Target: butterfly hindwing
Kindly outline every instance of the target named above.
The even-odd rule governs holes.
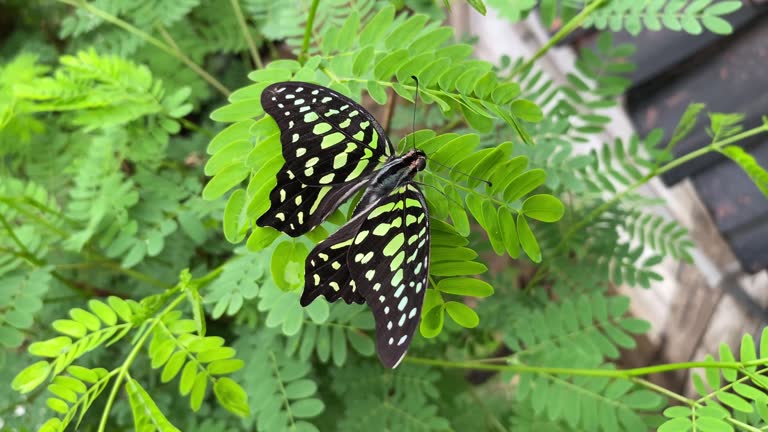
[[[428,285],[429,265],[429,218],[426,204],[422,193],[415,184],[409,182],[402,185],[380,200],[368,211],[349,247],[348,256],[349,271],[357,289],[372,310],[376,324],[377,351],[384,366],[392,368],[398,365],[408,348],[419,323],[424,296]]]
[[[277,175],[278,182],[270,194],[271,207],[256,222],[261,226],[271,226],[292,236],[302,235],[324,221],[336,207],[362,187],[378,166],[391,158],[394,150],[381,127],[371,114],[354,101],[330,89],[312,84],[300,82],[280,82],[269,86],[262,92],[261,102],[265,112],[275,119],[281,132],[282,153],[286,162]]]
[[[305,265],[305,285],[301,300],[302,306],[307,306],[319,296],[323,295],[328,301],[332,302],[342,297],[348,304],[352,302],[362,304],[365,300],[356,288],[355,282],[351,276],[347,262],[350,246],[362,223],[366,219],[363,214],[349,221],[336,232],[316,245],[307,258]]]

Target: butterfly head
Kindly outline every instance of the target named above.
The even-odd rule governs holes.
[[[419,149],[414,149],[408,151],[402,158],[407,161],[411,168],[417,172],[424,170],[426,166],[426,162],[427,158],[425,153]]]

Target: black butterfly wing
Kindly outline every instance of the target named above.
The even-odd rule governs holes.
[[[316,245],[307,258],[305,264],[305,283],[301,301],[301,306],[307,306],[319,296],[324,295],[328,301],[332,302],[342,297],[347,304],[354,303],[363,304],[365,300],[356,288],[355,282],[351,276],[347,261],[348,253],[353,240],[365,219],[365,214],[357,216],[350,220],[336,232]]]
[[[379,165],[392,157],[394,149],[380,125],[363,107],[340,93],[318,85],[301,82],[280,82],[269,86],[262,91],[261,102],[265,112],[275,119],[281,132],[282,153],[286,162],[277,175],[277,184],[270,193],[270,208],[256,221],[259,226],[271,226],[294,237],[304,234],[321,223],[343,202],[363,186]]]
[[[415,184],[408,182],[381,199],[369,210],[359,216],[364,217],[349,247],[347,262],[354,285],[372,310],[376,324],[377,352],[383,364],[391,368],[396,367],[405,355],[420,321],[422,304],[428,284],[430,239],[428,210],[423,194]]]

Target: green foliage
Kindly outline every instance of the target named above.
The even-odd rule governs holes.
[[[41,300],[47,292],[52,278],[49,269],[38,269],[26,272],[16,271],[0,276],[0,344],[7,348],[14,348],[20,346],[24,340],[23,331],[33,326],[34,318],[44,305]]]
[[[434,431],[445,430],[450,427],[449,422],[439,413],[435,403],[439,401],[440,395],[437,385],[440,375],[434,371],[430,371],[423,368],[405,365],[395,371],[377,372],[369,366],[358,366],[336,371],[333,380],[333,392],[348,401],[345,407],[345,419],[339,426],[341,430],[360,431],[375,429],[413,431]]]
[[[751,335],[747,334],[743,336],[738,354],[734,353],[725,343],[721,345],[719,351],[719,361],[730,365],[705,369],[704,374],[693,374],[694,389],[700,398],[688,400],[688,406],[672,406],[663,411],[667,420],[657,429],[662,432],[686,431],[696,427],[716,431],[734,431],[736,426],[747,424],[762,428],[768,423],[768,397],[765,392],[768,380],[765,376],[767,370],[762,359],[766,358],[768,343],[768,330],[764,329],[757,349]],[[706,355],[705,361],[714,361],[714,356]]]
[[[613,380],[606,378],[582,377],[570,379],[541,374],[527,377],[519,383],[517,394],[519,398],[531,398],[532,415],[553,422],[560,421],[574,430],[608,431],[647,431],[649,426],[642,416],[656,411],[663,405],[662,397],[648,390],[644,390],[626,380]]]
[[[312,0],[66,1],[34,5],[12,0],[0,8],[14,23],[0,51],[0,376],[16,391],[0,394],[0,423],[8,430],[310,431],[325,430],[647,430],[661,423],[670,430],[730,430],[745,424],[765,428],[764,351],[758,355],[750,338],[744,338],[739,363],[726,347],[696,385],[702,397],[694,401],[647,383],[634,371],[616,370],[621,351],[635,349],[634,335],[648,332],[648,324],[629,315],[628,298],[608,294],[609,285],[649,286],[662,259],[690,259],[691,243],[680,226],[657,215],[650,207],[659,203],[633,191],[674,163],[672,149],[689,133],[704,126],[714,142],[699,153],[720,151],[738,163],[765,192],[765,170],[735,144],[768,128],[745,129],[741,114],[710,113],[707,126],[697,124],[703,105],[691,105],[666,143],[660,133],[607,143],[588,155],[579,144],[598,142],[630,81],[632,44],[615,44],[610,34],[600,34],[594,47],[580,49],[573,72],[557,81],[526,59],[500,59],[499,64],[473,59],[473,46],[444,24],[441,5],[422,1],[322,0],[311,19]],[[261,92],[268,84],[289,79],[328,85],[372,110],[401,153],[415,146],[428,154],[428,168],[418,175],[431,215],[430,277],[419,332],[401,366],[384,371],[375,355],[373,316],[365,305],[329,304],[321,298],[305,308],[300,306],[305,258],[314,245],[345,224],[358,198],[353,198],[307,236],[290,238],[254,222],[269,206],[268,195],[283,159],[278,128],[259,103]],[[467,0],[478,13],[492,7],[511,20],[520,20],[536,8],[545,24],[564,23],[583,11],[584,25],[633,31],[658,25],[675,30],[730,32],[723,18],[737,9],[735,2],[612,2]],[[687,402],[669,408],[659,394]],[[485,375],[450,368],[485,369]],[[419,78],[419,104],[412,75]]]
[[[281,344],[274,332],[263,331],[247,340],[242,339],[236,346],[238,350],[244,353],[249,360],[246,368],[242,371],[244,386],[250,396],[251,406],[254,416],[247,419],[245,424],[249,427],[255,426],[258,430],[279,431],[287,430],[314,431],[319,430],[307,420],[318,416],[325,408],[325,404],[315,396],[318,388],[316,382],[308,375],[311,369],[310,364],[305,361],[293,359],[282,350]]]
[[[69,311],[70,319],[58,319],[50,325],[60,336],[31,344],[28,349],[30,354],[52,360],[34,363],[20,372],[12,382],[13,389],[22,393],[30,393],[51,377],[47,389],[54,397],[47,398],[46,405],[59,415],[47,420],[42,429],[48,431],[65,431],[76,417],[78,425],[93,403],[111,382],[113,387],[107,403],[110,407],[123,379],[127,379],[126,386],[136,425],[147,425],[163,430],[175,430],[139,383],[129,377],[129,369],[138,351],[151,336],[148,348],[148,356],[152,369],[163,368],[160,381],[167,382],[179,375],[179,393],[183,396],[190,395],[190,409],[198,411],[205,397],[208,385],[212,384],[216,398],[223,407],[240,416],[248,415],[248,397],[239,385],[225,376],[243,367],[243,361],[235,358],[235,350],[226,346],[222,337],[206,337],[197,332],[199,328],[195,320],[181,318],[181,312],[173,310],[186,295],[181,294],[164,309],[159,309],[167,302],[169,293],[146,298],[141,304],[111,296],[106,303],[96,300],[88,301],[89,310],[74,308]],[[137,331],[132,352],[122,365],[110,371],[103,368],[90,369],[73,363],[89,352],[112,345],[122,340],[132,329]],[[108,409],[102,420],[102,425],[107,420]]]
[[[625,30],[631,34],[636,35],[645,29],[653,31],[665,29],[697,35],[702,33],[704,29],[714,33],[723,35],[732,33],[733,29],[731,25],[723,16],[734,12],[741,8],[742,2],[729,0],[717,2],[712,0],[672,1],[657,0],[648,2],[639,2],[621,0],[608,2],[606,6],[598,10],[587,19],[585,25],[594,27],[600,30],[607,30],[615,31]]]
[[[625,316],[629,307],[629,300],[625,297],[604,297],[601,293],[564,300],[558,304],[552,302],[543,309],[534,309],[519,313],[506,325],[505,342],[515,352],[514,357],[519,361],[526,364],[549,365],[562,365],[562,359],[568,356],[571,366],[595,367],[602,364],[605,360],[618,358],[620,349],[631,349],[635,347],[635,341],[629,334],[641,334],[647,331],[649,327],[648,322]],[[537,327],[530,327],[530,322],[547,323]]]
[[[232,259],[223,266],[222,273],[208,286],[208,293],[205,297],[205,302],[213,305],[210,312],[213,319],[218,319],[224,315],[235,316],[241,309],[245,301],[255,298],[259,293],[261,287],[260,282],[264,275],[264,269],[261,264],[263,258],[260,254],[243,255],[238,259]]]
[[[254,20],[264,37],[273,40],[284,40],[297,54],[302,44],[311,1],[305,0],[292,0],[280,4],[267,0],[244,0],[244,8]],[[312,52],[322,46],[326,38],[332,38],[336,36],[336,30],[343,25],[346,19],[351,16],[353,11],[364,20],[388,3],[381,0],[356,0],[351,2],[347,0],[331,0],[318,9],[313,24],[312,32],[319,36],[312,40]]]
[[[542,20],[546,26],[551,26],[557,12],[558,4],[557,0],[544,0],[540,2],[533,0],[527,0],[516,2],[509,2],[501,0],[487,0],[487,5],[496,10],[499,15],[513,22],[517,22],[527,17],[533,9],[540,5],[542,12]],[[562,2],[563,9],[562,16],[564,21],[576,14],[578,3],[569,1],[567,2]]]
[[[126,385],[126,389],[131,407],[135,423],[134,424],[135,430],[162,431],[180,431],[168,421],[147,392],[136,380],[128,378]]]
[[[720,150],[723,154],[738,164],[752,180],[754,183],[767,198],[768,196],[768,172],[758,164],[754,157],[745,152],[741,147],[735,146],[726,146]]]
[[[656,0],[641,2],[626,0],[612,0],[608,1],[592,0],[527,0],[520,2],[506,2],[498,0],[487,0],[488,5],[498,11],[499,15],[513,22],[517,22],[528,16],[533,9],[538,6],[540,18],[546,27],[555,26],[558,20],[566,23],[587,8],[597,4],[597,8],[587,15],[582,24],[585,27],[593,27],[599,30],[609,30],[613,32],[625,31],[636,36],[644,30],[657,31],[664,29],[684,32],[695,35],[701,34],[705,29],[713,33],[724,35],[732,33],[733,27],[724,17],[740,9],[742,2],[727,0],[716,2],[712,0]]]
[[[343,366],[348,360],[350,349],[363,356],[369,357],[373,355],[375,351],[372,333],[375,324],[368,309],[362,306],[350,306],[338,304],[331,307],[327,319],[321,320],[321,316],[314,316],[314,320],[306,322],[299,332],[289,337],[286,343],[286,354],[291,355],[297,354],[300,360],[306,361],[314,354],[321,363],[327,363],[331,361],[337,367]]]

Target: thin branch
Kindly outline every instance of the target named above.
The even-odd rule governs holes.
[[[588,5],[585,9],[571,19],[554,35],[550,39],[547,43],[543,46],[530,58],[512,71],[508,77],[511,78],[530,67],[534,63],[545,54],[554,46],[572,32],[577,29],[592,12],[602,6],[608,0],[596,0]]]
[[[174,47],[171,54],[179,59],[210,84],[213,86],[223,94],[228,97],[232,92],[220,82],[201,67],[195,63],[187,56],[180,49],[171,36],[163,26],[158,24],[158,29],[165,40]]]
[[[392,88],[387,89],[388,93],[388,98],[383,117],[383,127],[387,136],[389,136],[391,127],[391,123],[394,115],[396,103],[398,95],[394,91]]]
[[[666,372],[698,368],[709,369],[725,369],[742,370],[749,367],[768,365],[768,358],[743,362],[699,361],[663,364],[652,366],[628,369],[599,369],[556,367],[544,367],[519,364],[489,364],[471,360],[458,362],[409,356],[404,359],[405,362],[447,368],[475,370],[485,370],[505,372],[532,373],[555,375],[601,377],[624,379],[628,379]]]
[[[299,55],[299,61],[303,64],[308,58],[309,46],[315,19],[317,9],[319,4],[319,0],[313,0],[309,12],[304,35],[301,51]]]
[[[167,306],[163,311],[159,313],[145,329],[144,332],[135,344],[128,356],[120,367],[116,378],[109,395],[99,423],[98,432],[105,432],[108,419],[119,390],[121,388],[123,379],[127,376],[130,367],[138,354],[143,348],[148,338],[153,332],[154,327],[161,322],[162,318],[178,306],[185,298],[185,294],[182,293]]]
[[[169,46],[158,39],[141,30],[127,22],[100,9],[85,1],[71,0],[57,0],[57,1],[82,9],[139,37],[148,43],[175,57],[184,63],[191,69],[227,97],[232,92],[215,78],[209,74],[180,51]]]
[[[247,42],[254,65],[257,69],[262,69],[263,65],[254,40],[250,33],[239,3],[239,0],[229,0],[233,9],[242,32]]]

